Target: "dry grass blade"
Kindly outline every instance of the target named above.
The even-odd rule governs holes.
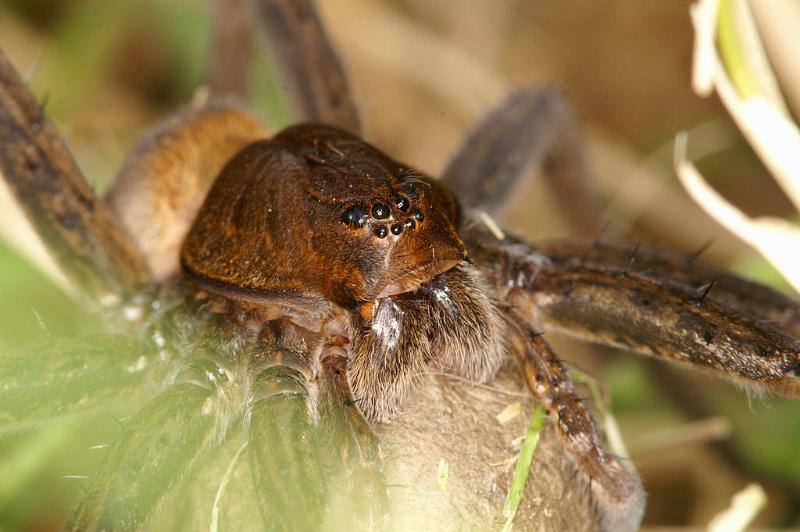
[[[745,136],[787,196],[800,212],[800,160],[796,157],[800,149],[800,130],[788,114],[756,33],[746,5],[730,0],[702,0],[691,7],[691,11],[696,33],[694,75],[695,92],[705,97],[714,89]],[[778,269],[796,290],[800,291],[800,270],[795,252],[800,246],[800,227],[785,220],[764,218],[756,219],[749,218],[710,187],[686,157],[686,134],[678,136],[675,146],[675,169],[684,187],[699,205],[725,227],[757,250]],[[715,43],[715,36],[719,37],[719,52]],[[725,58],[724,66],[719,53]]]
[[[796,290],[800,293],[800,269],[797,259],[797,249],[800,249],[800,227],[785,220],[774,218],[753,219],[748,217],[719,194],[706,182],[693,164],[686,160],[685,150],[686,136],[679,136],[676,142],[675,164],[676,172],[685,189],[699,205],[730,231],[757,250],[783,275]]]
[[[753,483],[737,493],[733,498],[730,507],[716,516],[709,524],[708,529],[709,532],[738,532],[746,529],[755,517],[767,503],[767,496],[763,489],[760,485]]]

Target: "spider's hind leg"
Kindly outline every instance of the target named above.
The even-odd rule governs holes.
[[[535,168],[542,168],[544,176],[566,216],[577,231],[586,234],[596,234],[600,229],[601,212],[590,186],[582,141],[572,107],[559,91],[548,88],[516,90],[500,105],[483,118],[471,132],[456,155],[450,161],[442,177],[443,183],[456,193],[465,206],[484,210],[491,215],[501,209],[521,181],[534,175]]]
[[[282,86],[287,86],[294,97],[294,105],[297,119],[333,125],[357,134],[361,131],[355,104],[350,94],[348,83],[340,62],[326,34],[312,0],[253,0],[260,21],[282,78]]]
[[[797,336],[800,303],[778,293],[709,266],[695,267],[691,258],[676,260],[676,255],[644,247],[622,252],[616,248],[589,242],[554,242],[535,248],[513,238],[497,239],[475,222],[464,231],[472,257],[501,293],[538,326],[550,330],[556,330],[604,345],[618,347],[711,372],[739,383],[765,389],[789,397],[800,398],[800,340]]]

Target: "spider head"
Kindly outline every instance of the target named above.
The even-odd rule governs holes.
[[[227,164],[213,186],[183,246],[182,263],[187,273],[224,291],[245,292],[254,297],[310,297],[329,300],[351,310],[380,298],[415,290],[422,283],[450,269],[468,256],[457,230],[459,209],[454,196],[430,177],[404,167],[365,142],[334,127],[307,124],[288,128],[272,139],[250,145]]]

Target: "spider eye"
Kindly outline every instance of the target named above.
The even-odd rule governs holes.
[[[367,215],[361,207],[357,206],[352,206],[345,211],[342,218],[343,222],[349,225],[353,226],[362,227],[366,222]]]
[[[379,219],[384,219],[390,216],[390,212],[389,207],[383,204],[375,204],[372,208],[372,214],[374,218]]]
[[[413,212],[413,216],[418,222],[422,222],[424,219],[424,215],[420,210],[416,209]]]
[[[384,238],[387,236],[388,232],[387,227],[382,225],[377,227],[376,226],[374,233],[378,238]]]
[[[400,211],[406,213],[410,206],[409,200],[402,196],[397,196],[394,200],[395,205]]]
[[[392,234],[396,235],[400,235],[402,233],[403,229],[402,224],[398,223],[396,223],[392,225],[390,229]]]

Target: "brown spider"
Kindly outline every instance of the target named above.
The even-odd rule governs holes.
[[[67,529],[143,529],[178,481],[197,472],[197,462],[237,438],[239,422],[247,426],[246,444],[262,523],[268,529],[316,529],[325,525],[382,528],[393,523],[374,427],[391,447],[392,440],[430,438],[447,423],[420,426],[426,415],[407,405],[419,393],[435,406],[449,403],[467,411],[482,399],[451,383],[419,391],[417,384],[431,367],[478,383],[492,379],[509,354],[517,359],[533,398],[547,408],[567,467],[576,473],[584,527],[615,530],[636,528],[643,508],[642,490],[633,470],[606,450],[592,413],[575,392],[567,371],[539,331],[556,329],[592,340],[687,364],[791,397],[800,397],[800,305],[784,296],[684,256],[647,248],[591,242],[560,242],[533,246],[498,232],[474,209],[496,210],[530,164],[544,164],[556,187],[589,220],[594,206],[583,192],[580,153],[563,122],[570,119],[565,104],[554,91],[518,91],[478,125],[438,181],[392,159],[358,138],[359,123],[344,77],[311,6],[303,1],[273,0],[256,3],[299,97],[300,116],[311,121],[269,136],[244,108],[223,100],[189,110],[155,128],[133,151],[104,203],[90,192],[56,133],[6,59],[0,57],[0,167],[52,253],[75,284],[134,335],[108,337],[102,353],[64,342],[39,355],[28,372],[52,370],[51,360],[67,360],[66,367],[32,391],[9,385],[1,394],[0,420],[9,427],[25,426],[41,418],[99,407],[120,389],[159,391],[123,429],[70,517]],[[541,526],[560,528],[567,520],[539,516]],[[447,435],[453,439],[477,433],[463,428]],[[479,493],[462,506],[492,498]]]

